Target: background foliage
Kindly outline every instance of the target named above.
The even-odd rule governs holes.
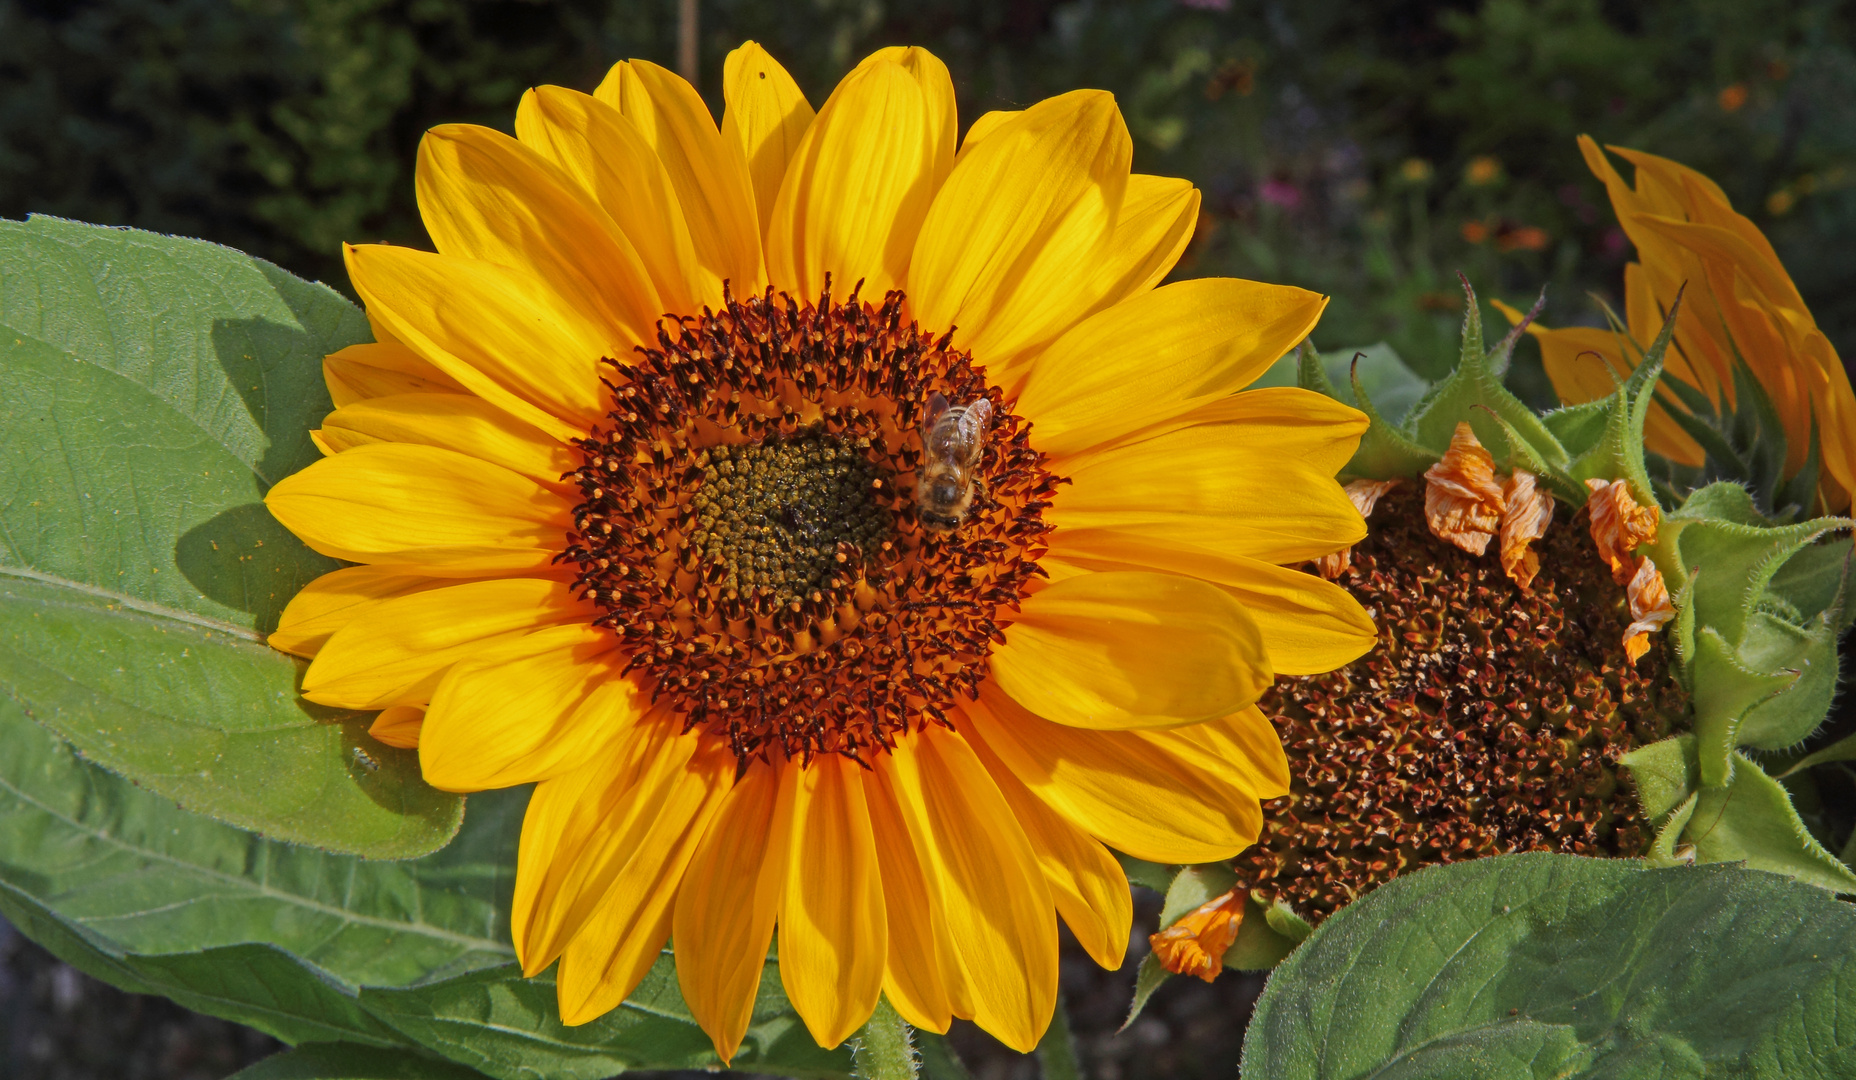
[[[1337,0],[1006,0],[704,0],[698,85],[718,109],[721,58],[744,38],[758,38],[791,68],[816,105],[855,58],[885,43],[928,45],[953,68],[963,120],[1081,85],[1114,90],[1137,138],[1137,168],[1191,177],[1205,192],[1205,215],[1186,273],[1234,273],[1320,288],[1338,297],[1316,335],[1322,347],[1388,340],[1425,376],[1440,376],[1453,352],[1458,268],[1492,294],[1520,302],[1550,284],[1550,323],[1599,322],[1588,290],[1615,300],[1628,247],[1572,142],[1579,132],[1674,157],[1711,174],[1773,238],[1810,304],[1847,358],[1856,349],[1856,173],[1856,65],[1850,8],[1828,0],[1470,0],[1352,4]],[[675,0],[8,0],[0,5],[0,216],[39,212],[218,240],[341,287],[339,242],[378,239],[423,245],[409,174],[419,133],[436,122],[470,121],[508,129],[521,90],[544,81],[589,89],[612,60],[631,56],[675,63]],[[1523,367],[1520,390],[1537,397],[1544,384]]]

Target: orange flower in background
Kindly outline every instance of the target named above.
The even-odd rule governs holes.
[[[1150,947],[1163,966],[1172,973],[1195,976],[1208,983],[1213,982],[1222,969],[1224,955],[1235,941],[1244,917],[1248,894],[1246,890],[1234,889],[1192,910],[1169,927],[1149,937]]]
[[[1816,324],[1769,242],[1748,219],[1734,211],[1718,186],[1698,172],[1663,158],[1620,147],[1608,148],[1635,166],[1635,184],[1628,186],[1593,140],[1582,135],[1580,146],[1592,171],[1604,181],[1621,225],[1637,249],[1638,260],[1625,268],[1625,319],[1634,349],[1625,349],[1611,331],[1577,326],[1550,331],[1533,323],[1548,374],[1562,402],[1573,405],[1609,395],[1655,338],[1680,289],[1686,288],[1666,366],[1667,373],[1702,392],[1718,407],[1734,405],[1733,365],[1742,360],[1774,403],[1787,435],[1787,476],[1805,466],[1814,436],[1820,441],[1822,466],[1818,494],[1822,510],[1846,510],[1856,487],[1856,393],[1834,348]],[[1684,465],[1702,465],[1703,449],[1663,410],[1682,407],[1664,391],[1650,413],[1646,435],[1647,448]],[[1520,314],[1503,307],[1516,322]]]
[[[1056,1002],[1059,916],[1099,963],[1120,964],[1132,920],[1127,882],[1109,848],[1168,864],[1227,860],[1257,838],[1263,801],[1287,791],[1284,751],[1255,702],[1276,673],[1327,672],[1372,646],[1373,624],[1346,590],[1288,567],[1344,548],[1365,534],[1360,514],[1333,478],[1366,427],[1356,410],[1295,387],[1238,392],[1309,333],[1326,300],[1303,290],[1221,278],[1158,285],[1189,241],[1199,197],[1186,181],[1130,173],[1132,140],[1110,95],[1083,90],[975,121],[957,152],[953,86],[942,63],[920,48],[881,49],[847,75],[816,115],[785,71],[751,42],[729,56],[720,128],[687,82],[647,62],[619,63],[593,95],[545,86],[523,96],[513,137],[459,124],[430,131],[419,151],[418,202],[439,253],[366,245],[345,253],[378,340],[327,358],[334,412],[315,436],[328,456],[270,490],[271,511],[316,550],[356,564],[316,580],[292,601],[271,644],[313,658],[302,687],[311,701],[383,712],[381,736],[416,742],[427,781],[454,792],[536,783],[523,828],[511,924],[528,975],[553,966],[563,1020],[583,1024],[619,1006],[671,940],[683,997],[725,1061],[741,1046],[774,935],[784,989],[817,1042],[835,1047],[867,1020],[882,994],[909,1023],[937,1032],[965,1016],[1017,1049],[1035,1046]]]

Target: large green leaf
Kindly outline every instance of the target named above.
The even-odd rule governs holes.
[[[331,407],[321,376],[321,356],[370,335],[362,313],[327,287],[305,283],[259,260],[205,242],[37,218],[0,225],[0,461],[0,711],[31,716],[73,742],[86,757],[186,806],[276,838],[377,857],[404,858],[434,850],[456,832],[462,801],[422,783],[414,755],[369,740],[365,717],[306,706],[296,692],[302,664],[262,645],[288,598],[336,563],[308,550],[268,514],[260,499],[272,484],[316,457],[307,433]]]
[[[1242,1073],[1249,1080],[1338,1080],[1367,1077],[1555,1078],[1846,1077],[1856,1072],[1856,911],[1819,890],[1762,872],[1726,865],[1649,869],[1627,861],[1532,853],[1446,865],[1401,877],[1332,917],[1272,975],[1246,1037]]]
[[[678,994],[674,966],[667,955],[623,1007],[591,1024],[571,1029],[560,1023],[551,976],[523,980],[514,962],[507,917],[524,792],[473,795],[460,836],[433,856],[396,862],[370,861],[272,841],[203,817],[82,760],[50,732],[15,714],[0,717],[0,914],[79,969],[133,992],[163,994],[186,1006],[253,1026],[291,1042],[332,1042],[430,1052],[498,1077],[600,1077],[635,1068],[707,1068],[718,1062]],[[776,966],[768,962],[752,1026],[736,1064],[760,1073],[843,1077],[850,1069],[848,1051],[820,1051],[783,998]]]
[[[349,1043],[311,1043],[299,1048],[278,1053],[234,1074],[229,1080],[480,1080],[483,1073],[406,1049],[387,1049]]]

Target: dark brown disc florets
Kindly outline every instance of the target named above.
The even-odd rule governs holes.
[[[907,730],[946,719],[957,693],[976,698],[990,649],[1033,580],[1048,528],[1040,518],[1059,480],[1045,471],[1021,421],[964,352],[902,320],[903,294],[892,291],[880,307],[858,301],[802,303],[769,289],[766,294],[659,326],[658,345],[615,367],[609,421],[579,442],[586,463],[570,475],[584,494],[562,559],[579,567],[578,585],[631,654],[627,665],[685,718],[726,738],[743,763],[776,747],[791,757],[840,752],[864,760]],[[923,529],[911,496],[923,408],[936,392],[958,402],[988,398],[993,408],[968,520],[954,533]]]
[[[1617,758],[1637,746],[1664,738],[1686,710],[1686,699],[1671,676],[1661,635],[1638,664],[1628,663],[1620,643],[1629,618],[1624,596],[1592,542],[1584,509],[1536,543],[1542,566],[1528,593],[1513,585],[1495,558],[1476,558],[1430,535],[1417,485],[1405,485],[1382,498],[1369,520],[1370,534],[1354,551],[1352,570],[1340,578],[1379,624],[1378,644],[1366,657],[1330,675],[1280,678],[1260,705],[1275,717],[1290,763],[1291,794],[1264,805],[1265,833],[1235,864],[1241,881],[1267,901],[1280,898],[1315,921],[1404,871],[1480,856],[1539,850],[1606,856],[1640,855],[1648,838],[1633,794],[1618,773]]]

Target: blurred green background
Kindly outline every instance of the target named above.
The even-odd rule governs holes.
[[[912,0],[701,0],[698,85],[719,111],[722,57],[744,38],[758,39],[789,66],[816,105],[854,60],[879,45],[910,42],[932,48],[954,71],[963,121],[1081,85],[1113,90],[1137,139],[1137,168],[1189,177],[1205,192],[1204,216],[1182,274],[1232,274],[1306,286],[1335,296],[1315,339],[1325,349],[1388,340],[1421,375],[1447,366],[1461,307],[1454,272],[1523,308],[1547,284],[1549,324],[1602,322],[1591,293],[1615,300],[1628,247],[1573,141],[1578,132],[1672,157],[1706,171],[1770,234],[1818,318],[1846,358],[1856,357],[1856,68],[1849,3],[1758,0],[1466,0],[1454,3],[1218,0]],[[40,212],[216,239],[341,286],[341,240],[425,243],[412,195],[411,168],[419,132],[438,122],[471,121],[508,129],[521,90],[548,81],[589,90],[616,58],[677,62],[678,0],[8,0],[0,5],[0,216]],[[1536,367],[1515,374],[1532,397],[1544,392]]]

